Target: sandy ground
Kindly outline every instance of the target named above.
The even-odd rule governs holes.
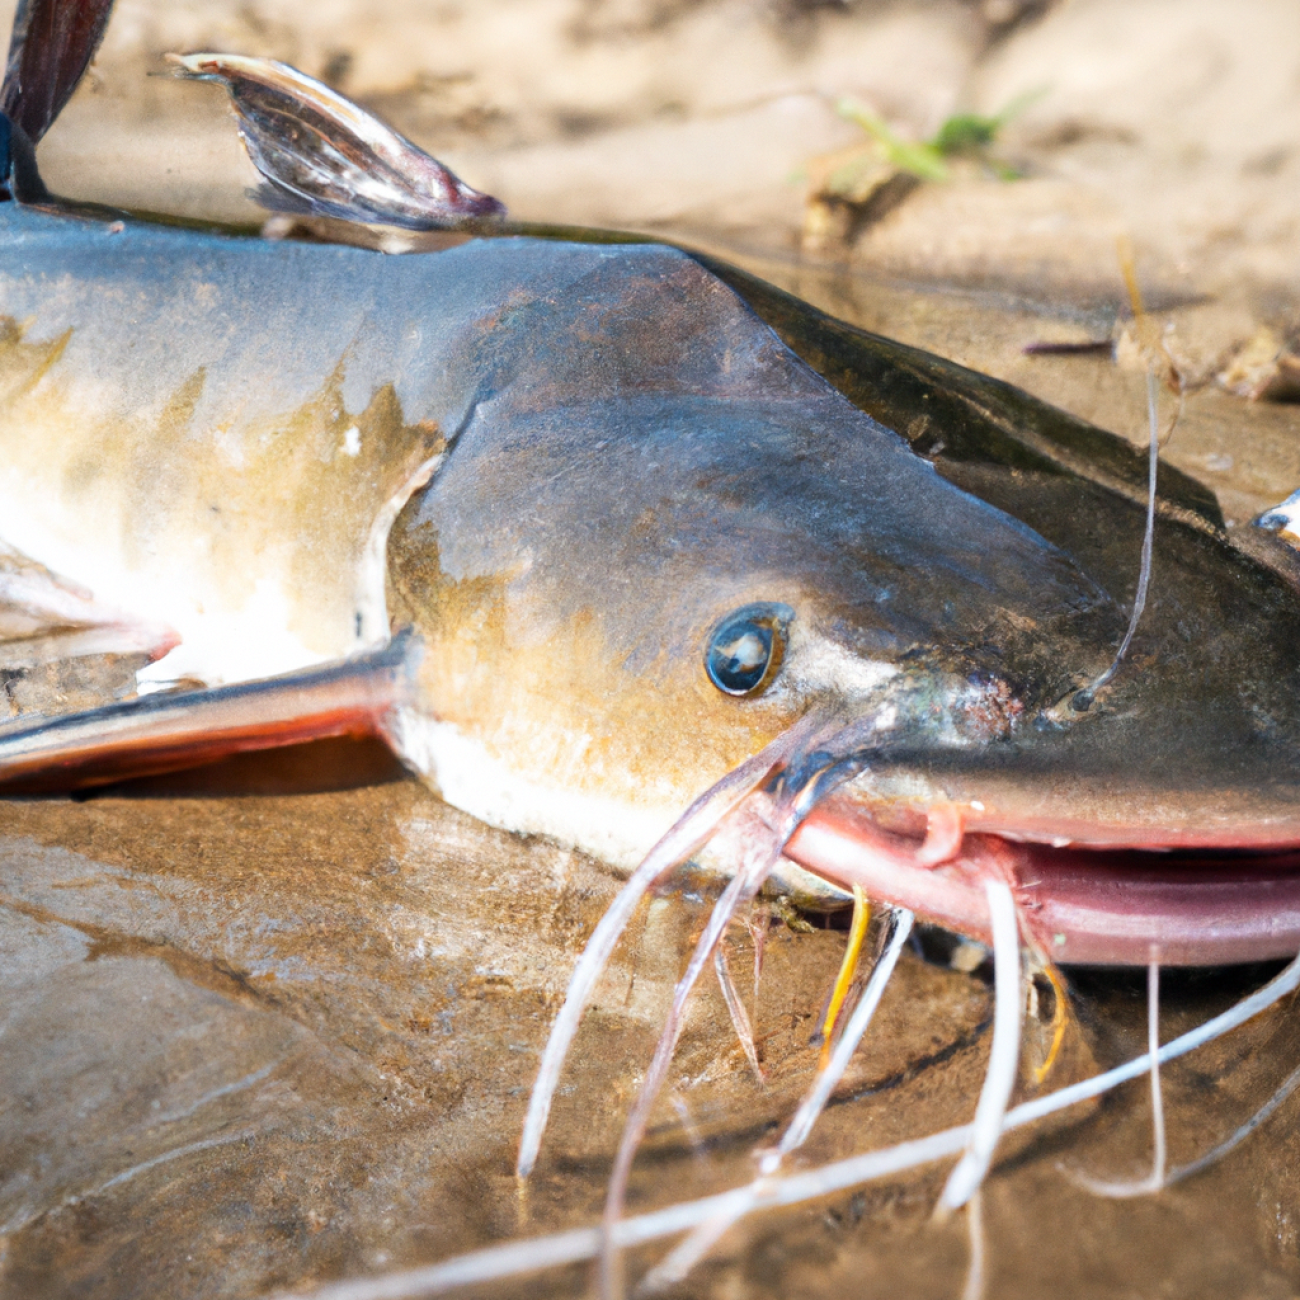
[[[157,80],[165,50],[221,49],[286,59],[377,110],[525,219],[702,233],[789,255],[798,249],[809,162],[863,138],[834,108],[842,96],[870,106],[903,137],[926,138],[957,110],[995,113],[1023,94],[1038,96],[1005,130],[999,151],[1025,174],[1011,185],[977,175],[923,190],[848,249],[855,266],[915,277],[1034,287],[1039,298],[1087,280],[1115,287],[1114,236],[1126,231],[1137,245],[1143,276],[1182,295],[1245,293],[1278,322],[1296,325],[1300,110],[1300,12],[1286,0],[1083,0],[1047,6],[1016,2],[807,4],[728,0],[505,0],[478,4],[334,1],[308,6],[281,0],[174,3],[122,0],[90,81],[52,134],[44,154],[52,181],[86,196],[150,202],[197,214],[250,212],[240,193],[245,173],[215,90]]]
[[[1168,351],[1194,398],[1170,457],[1220,490],[1229,516],[1247,519],[1299,486],[1300,408],[1227,400],[1225,387],[1257,388],[1275,354],[1300,342],[1300,10],[1288,0],[1105,0],[823,4],[750,0],[515,0],[470,5],[332,0],[328,4],[122,1],[94,69],[41,151],[51,184],[69,194],[197,216],[259,220],[245,190],[255,181],[218,90],[166,78],[163,53],[210,48],[286,59],[372,107],[479,187],[502,198],[515,218],[648,231],[724,252],[837,314],[997,374],[1107,426],[1142,437],[1141,356],[1120,347],[1118,360],[1025,358],[1027,342],[1122,338],[1128,309],[1116,241],[1131,246],[1148,307],[1159,309]],[[985,165],[957,163],[948,182],[917,186],[902,202],[859,223],[851,239],[807,240],[808,205],[825,158],[861,149],[867,136],[836,109],[846,97],[871,109],[903,139],[927,139],[954,112],[994,113],[1028,96],[991,151],[1021,177],[1002,181]]]
[[[1072,3],[758,3],[754,0],[383,0],[122,0],[95,70],[41,150],[48,181],[65,194],[203,217],[260,220],[243,190],[254,181],[218,91],[161,77],[163,51],[213,48],[284,58],[362,100],[523,218],[644,230],[722,251],[836,314],[999,375],[1129,436],[1144,436],[1141,357],[1026,355],[1031,341],[1123,340],[1128,318],[1115,240],[1124,235],[1191,394],[1170,455],[1213,486],[1238,523],[1300,485],[1300,406],[1243,399],[1215,379],[1266,328],[1280,350],[1300,327],[1300,9],[1290,0],[1076,0]],[[508,1175],[532,1067],[569,965],[615,884],[581,856],[487,831],[370,757],[372,782],[342,792],[262,769],[92,801],[6,804],[0,828],[5,902],[0,960],[6,1039],[0,1058],[0,1297],[239,1296],[426,1261],[506,1236],[593,1221],[616,1127],[701,903],[659,899],[601,992],[530,1201]],[[1009,1148],[985,1196],[989,1296],[1293,1296],[1300,1284],[1293,1104],[1215,1171],[1150,1200],[1100,1202],[1061,1177],[1060,1162],[1114,1178],[1141,1174],[1151,1139],[1144,1091],[1136,1087],[1023,1149]],[[798,934],[776,926],[757,1017],[771,1083],[755,1084],[714,993],[698,1008],[634,1194],[639,1206],[735,1183],[812,1068],[806,1037],[843,944],[839,933]],[[929,1221],[941,1173],[924,1172],[744,1228],[681,1295],[955,1297],[965,1284],[966,1226]],[[882,1030],[809,1156],[828,1158],[967,1118],[988,1047],[986,980],[909,957],[882,1011]],[[971,164],[813,250],[804,235],[818,159],[864,141],[835,105],[851,95],[909,139],[927,138],[955,111],[995,112],[1026,92],[1042,92],[1006,129],[995,150],[1023,176],[1009,182]],[[1189,1160],[1244,1121],[1293,1067],[1299,1030],[1292,1007],[1168,1073],[1173,1161]],[[1054,1084],[1139,1050],[1141,982],[1080,976],[1072,992],[1069,1046]],[[1165,1038],[1225,1004],[1258,973],[1172,983]],[[576,1269],[535,1285],[535,1294],[581,1295],[586,1274]]]

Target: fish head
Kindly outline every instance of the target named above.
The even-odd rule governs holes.
[[[520,410],[506,402],[484,402],[434,480],[400,513],[389,540],[389,603],[395,622],[413,625],[424,645],[417,699],[398,727],[401,750],[454,804],[508,829],[553,835],[623,866],[632,866],[692,799],[801,719],[818,714],[851,751],[902,745],[911,751],[965,749],[1008,743],[1084,672],[1100,670],[1120,619],[1112,601],[1067,558],[1026,527],[947,483],[897,438],[832,392],[805,384],[792,392],[741,398],[649,393]]]

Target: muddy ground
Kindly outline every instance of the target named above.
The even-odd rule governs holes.
[[[1300,326],[1300,12],[1290,0],[1079,0],[1075,3],[796,4],[656,0],[518,0],[488,4],[122,0],[102,56],[41,152],[49,182],[64,193],[195,216],[260,221],[243,189],[253,182],[217,90],[160,78],[164,50],[209,47],[284,58],[361,99],[525,218],[645,230],[724,253],[835,314],[998,375],[1128,436],[1144,437],[1144,356],[1135,344],[1116,240],[1126,238],[1186,401],[1169,457],[1213,486],[1238,524],[1300,486],[1300,406],[1240,395],[1265,385]],[[595,1221],[615,1138],[707,891],[690,883],[645,907],[585,1023],[537,1175],[522,1193],[510,1172],[536,1059],[576,955],[618,882],[580,854],[494,832],[441,804],[373,751],[328,747],[112,792],[89,801],[9,801],[0,807],[0,1297],[247,1297],[437,1260],[486,1243]],[[1292,1101],[1216,1168],[1150,1198],[1106,1202],[1077,1187],[1068,1171],[1134,1178],[1151,1158],[1147,1092],[1138,1084],[1008,1146],[984,1196],[987,1296],[1293,1296],[1300,1288],[1300,1163]],[[845,942],[841,929],[795,930],[775,920],[753,1016],[767,1083],[755,1081],[714,987],[699,1001],[633,1184],[637,1209],[739,1183],[816,1063],[807,1041]],[[706,1296],[960,1296],[969,1259],[966,1222],[930,1219],[945,1170],[934,1168],[747,1223],[679,1293]],[[988,1047],[988,972],[950,970],[938,941],[905,957],[868,1046],[806,1155],[809,1164],[969,1119]],[[1288,1005],[1166,1071],[1172,1164],[1186,1163],[1244,1123],[1295,1066],[1300,1020]],[[850,203],[819,188],[832,157],[856,159],[867,137],[836,108],[851,96],[909,140],[929,139],[955,111],[993,112],[1035,93],[982,159],[954,161],[949,178]],[[1144,1009],[1140,978],[1074,971],[1065,1053],[1041,1086],[1045,1025],[1033,1025],[1020,1089],[1027,1097],[1140,1051]],[[1252,969],[1169,978],[1164,1038],[1209,1016],[1268,973]],[[484,1294],[582,1295],[583,1267],[484,1290]],[[1119,344],[1069,356],[1025,353],[1039,342]],[[744,981],[752,941],[738,936],[731,960]]]
[[[569,969],[618,882],[581,855],[486,829],[368,756],[336,751],[301,764],[244,763],[82,803],[11,802],[4,812],[2,1134],[4,1249],[0,1294],[9,1297],[247,1296],[440,1260],[478,1245],[590,1223],[598,1216],[613,1146],[704,903],[697,888],[668,891],[644,908],[584,1023],[537,1172],[522,1193],[511,1174],[529,1085]],[[1248,1143],[1207,1173],[1140,1201],[1102,1201],[1070,1182],[1070,1170],[1110,1179],[1140,1176],[1150,1165],[1147,1091],[1138,1084],[1008,1142],[984,1196],[987,1296],[1293,1296],[1296,1286],[1300,1148],[1288,1104]],[[842,930],[798,932],[777,921],[768,932],[762,986],[751,1007],[766,1083],[755,1081],[714,984],[698,1000],[632,1186],[637,1211],[739,1184],[752,1170],[750,1153],[790,1114],[816,1060],[808,1041],[845,944]],[[930,1218],[946,1171],[935,1166],[747,1223],[677,1294],[708,1297],[865,1296],[960,1296],[968,1260],[967,1225]],[[988,1052],[991,994],[985,970],[966,975],[943,965],[935,943],[929,961],[906,953],[872,1033],[798,1168],[968,1120]],[[1291,1070],[1300,1049],[1300,1018],[1283,1008],[1164,1072],[1172,1165],[1186,1164],[1241,1125]],[[1041,1085],[1032,1076],[1048,1049],[1048,1024],[1031,1020],[1019,1095],[1032,1096],[1142,1050],[1143,980],[1074,972],[1065,1050]],[[1168,977],[1162,1031],[1170,1038],[1225,1006],[1264,974],[1254,970]],[[585,1267],[483,1289],[488,1296],[585,1294]],[[360,789],[314,793],[302,788],[328,767],[366,776]],[[736,935],[731,968],[746,989],[753,946]]]

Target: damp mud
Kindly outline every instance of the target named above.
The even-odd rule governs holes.
[[[1300,326],[1296,191],[1300,107],[1291,4],[1162,3],[810,5],[521,2],[506,6],[226,4],[179,6],[123,0],[94,73],[42,148],[50,183],[61,192],[189,215],[260,221],[231,123],[214,97],[152,77],[164,49],[213,47],[288,59],[369,104],[522,217],[650,231],[726,257],[837,316],[995,375],[1139,442],[1146,438],[1144,367],[1132,362],[1115,235],[1131,235],[1144,288],[1192,385],[1167,458],[1213,488],[1236,527],[1300,487],[1300,405],[1244,398],[1220,378],[1266,330],[1281,349]],[[582,1023],[536,1172],[522,1190],[512,1174],[529,1091],[573,964],[620,881],[581,853],[495,831],[444,805],[377,749],[338,742],[116,788],[91,798],[0,801],[0,1298],[254,1297],[434,1262],[486,1245],[597,1222],[620,1129],[714,886],[685,878],[644,904]],[[1139,1179],[1151,1169],[1149,1090],[1141,1081],[1004,1140],[983,1195],[986,1296],[1291,1297],[1300,1289],[1300,1103],[1293,1097],[1214,1167],[1148,1198],[1100,1200],[1071,1178]],[[811,1039],[845,945],[843,918],[799,919],[769,900],[729,939],[731,972],[749,1003],[764,1081],[755,1079],[715,983],[698,996],[631,1184],[630,1214],[744,1183],[817,1067]],[[970,1256],[965,1221],[932,1219],[947,1167],[940,1164],[741,1223],[677,1294],[710,1297],[961,1296]],[[989,1054],[993,990],[980,956],[932,934],[903,957],[867,1041],[794,1169],[879,1147],[970,1120]],[[807,246],[809,163],[860,139],[833,101],[853,93],[917,139],[965,107],[990,112],[1046,84],[1004,140],[1025,179],[1007,184],[975,172],[917,190],[848,239]],[[1300,1063],[1300,1010],[1289,1001],[1163,1070],[1171,1166],[1192,1162],[1242,1126]],[[1027,1098],[1139,1055],[1146,1041],[1143,974],[1070,969],[1064,1049],[1040,1083],[1052,1036],[1047,993],[1031,1016],[1016,1098]],[[1276,968],[1166,972],[1160,1037],[1165,1041],[1220,1012]],[[581,1296],[591,1288],[585,1264],[482,1287],[474,1295]],[[0,681],[8,697],[73,690],[15,666]],[[751,978],[757,933],[765,954],[757,991]],[[654,1257],[633,1252],[632,1277]]]
[[[512,1168],[537,1060],[576,955],[618,886],[612,874],[583,855],[491,830],[442,804],[375,750],[341,742],[123,787],[87,801],[7,801],[1,835],[4,1035],[0,1091],[0,1296],[250,1296],[427,1263],[496,1241],[588,1224],[598,1217],[615,1142],[685,953],[711,902],[707,886],[687,880],[644,905],[584,1020],[536,1173],[522,1190]],[[1064,1170],[1118,1179],[1140,1174],[1151,1157],[1146,1086],[1140,1083],[1006,1141],[984,1196],[988,1295],[1227,1294],[1248,1277],[1253,1296],[1294,1294],[1300,1176],[1291,1102],[1218,1166],[1152,1198],[1111,1203],[1076,1187]],[[698,999],[632,1182],[631,1213],[734,1186],[752,1174],[752,1149],[774,1136],[817,1065],[810,1039],[845,945],[842,929],[789,925],[764,904],[764,970],[750,1009],[765,1082],[755,1080],[715,984]],[[930,1219],[945,1169],[941,1165],[741,1224],[681,1293],[723,1297],[891,1293],[919,1297],[959,1295],[968,1259],[965,1226]],[[958,971],[941,935],[905,954],[871,1034],[799,1163],[818,1163],[968,1121],[989,1051],[992,994],[987,967]],[[1294,1066],[1300,1045],[1298,1013],[1286,1004],[1163,1072],[1173,1164],[1187,1163],[1245,1122]],[[1139,975],[1072,971],[1065,1047],[1041,1085],[1033,1078],[1049,1047],[1050,1005],[1031,1017],[1018,1096],[1026,1098],[1141,1052],[1145,988]],[[1165,1040],[1219,1011],[1270,972],[1254,968],[1168,975],[1161,1024]],[[482,1294],[583,1295],[585,1266],[486,1287]],[[729,942],[732,974],[750,999],[754,935],[737,929]]]

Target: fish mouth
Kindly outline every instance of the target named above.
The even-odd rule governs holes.
[[[1235,818],[1212,825],[1171,827],[1045,816],[1011,819],[982,800],[901,809],[842,790],[817,803],[785,846],[784,857],[822,879],[907,908],[933,922],[986,942],[990,939],[985,881],[1002,880],[1014,889],[1023,935],[1049,960],[1066,964],[1141,965],[1155,960],[1168,965],[1203,966],[1291,957],[1300,949],[1300,820],[1276,818],[1270,823]]]

